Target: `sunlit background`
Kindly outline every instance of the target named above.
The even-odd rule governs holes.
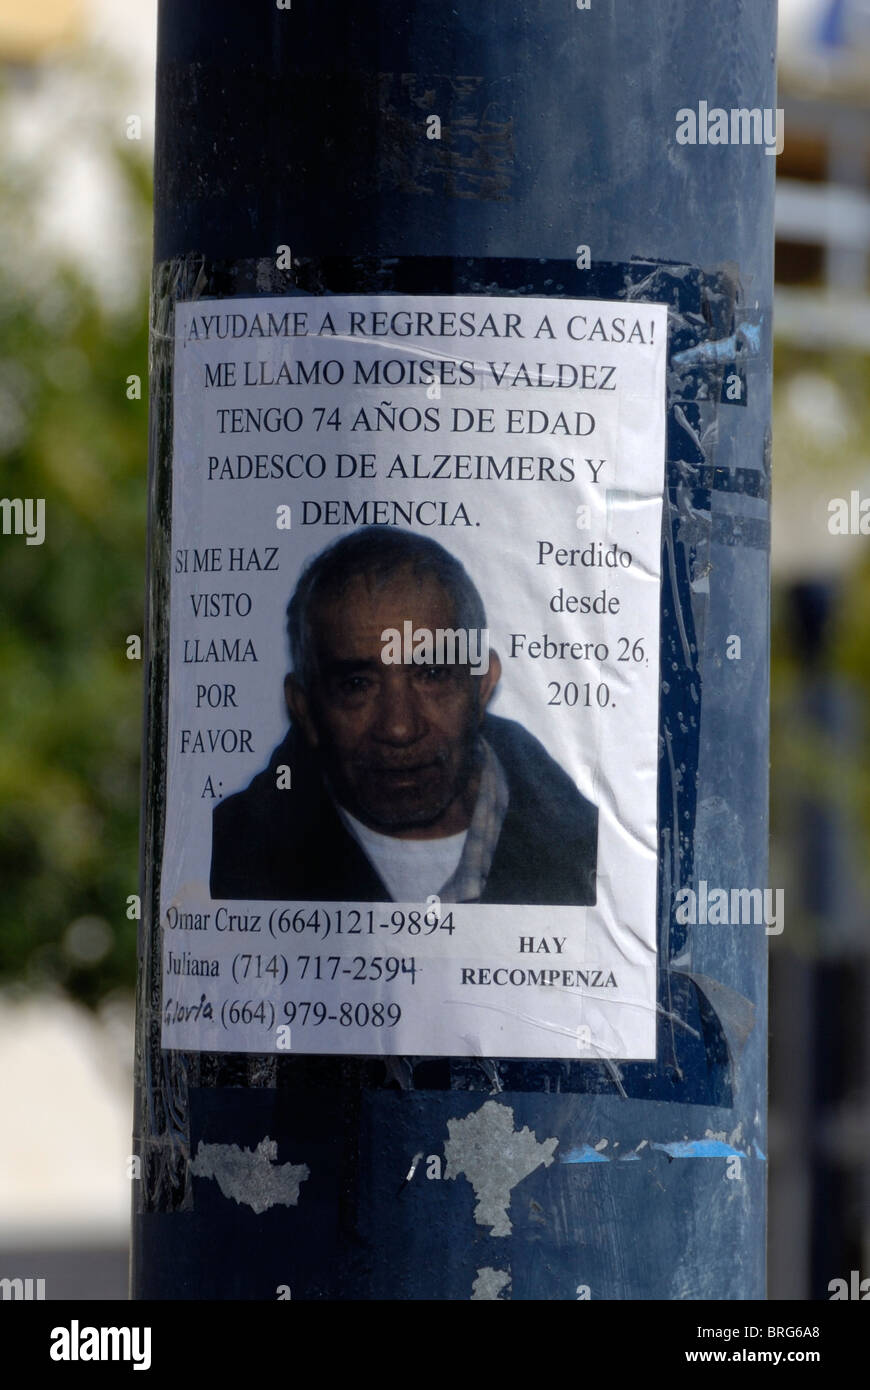
[[[156,0],[0,0],[0,494],[46,499],[46,541],[37,549],[18,537],[0,536],[0,1274],[46,1279],[46,1297],[126,1297],[136,922],[127,911],[137,880],[142,662],[127,659],[127,637],[141,633],[144,583],[148,285]],[[866,536],[830,530],[833,498],[859,511],[870,480],[870,0],[780,0],[780,104],[785,110],[785,146],[777,161],[773,553],[772,886],[785,888],[785,931],[771,940],[770,1297],[823,1298],[832,1279],[870,1271],[870,756],[870,553]]]
[[[127,897],[137,891],[142,662],[127,659],[127,636],[142,633],[147,449],[147,301],[150,254],[156,0],[0,0],[0,496],[45,498],[46,541],[38,549],[17,536],[0,536],[0,1085],[0,1276],[46,1278],[46,1297],[126,1297],[132,1114],[132,1010],[137,922],[127,917]]]

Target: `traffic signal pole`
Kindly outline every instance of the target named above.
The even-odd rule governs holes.
[[[773,179],[783,117],[775,110],[775,3],[711,7],[699,0],[412,4],[160,2],[152,314],[146,725],[135,1151],[143,1161],[134,1201],[133,1296],[140,1299],[739,1300],[764,1296],[766,937],[783,929],[782,900],[767,887],[768,521]]]

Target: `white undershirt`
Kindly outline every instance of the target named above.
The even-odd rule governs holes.
[[[360,843],[396,902],[424,902],[431,895],[436,895],[457,869],[469,831],[437,839],[417,840],[402,839],[378,833],[361,823],[340,806],[340,813]]]

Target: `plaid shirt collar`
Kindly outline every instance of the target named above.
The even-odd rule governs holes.
[[[508,806],[509,795],[506,775],[500,761],[488,743],[481,736],[478,741],[479,753],[483,760],[478,797],[459,864],[453,874],[441,888],[439,896],[445,902],[473,902],[479,900],[484,890]]]

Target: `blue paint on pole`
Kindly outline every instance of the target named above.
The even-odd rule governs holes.
[[[651,1148],[667,1153],[671,1158],[700,1158],[747,1157],[745,1151],[736,1148],[720,1140],[700,1140],[664,1143],[652,1143]]]
[[[561,1162],[566,1164],[577,1163],[597,1163],[610,1161],[610,1156],[593,1149],[590,1145],[586,1144],[579,1148],[572,1149],[561,1156]]]
[[[155,200],[149,638],[143,896],[135,1151],[143,1155],[143,1181],[136,1185],[132,1287],[136,1298],[272,1299],[280,1286],[299,1299],[469,1299],[482,1267],[508,1273],[513,1300],[574,1299],[580,1283],[604,1299],[746,1299],[764,1294],[764,1169],[750,1163],[731,1181],[718,1163],[643,1163],[643,1143],[672,1157],[742,1157],[744,1152],[685,1134],[739,1132],[764,1157],[766,940],[763,930],[677,921],[673,901],[680,887],[754,888],[766,884],[769,431],[774,163],[761,148],[677,144],[676,111],[702,101],[727,109],[775,107],[775,0],[718,9],[711,29],[708,0],[634,0],[582,10],[544,0],[493,7],[466,0],[443,7],[394,1],[307,7],[305,16],[223,0],[160,2]],[[540,295],[662,303],[669,307],[666,475],[662,554],[658,809],[658,992],[656,1055],[651,1061],[211,1054],[162,1051],[159,894],[167,751],[168,583],[171,563],[172,323],[177,300],[299,294]],[[246,1164],[262,1188],[254,1202],[232,1200],[196,1159],[204,1145],[220,1146],[218,1173]],[[481,1132],[516,1136],[482,1157],[450,1136],[482,1114]],[[274,1171],[301,1173],[296,1204],[262,1206]],[[426,141],[420,117],[431,109],[455,116],[451,139]],[[745,375],[744,409],[730,411],[722,377],[731,362]],[[618,1167],[587,1142],[604,1133],[625,1152]],[[277,246],[292,246],[292,269],[276,266]],[[577,244],[592,248],[589,268],[577,267]],[[733,633],[741,636],[740,660],[726,658]]]

